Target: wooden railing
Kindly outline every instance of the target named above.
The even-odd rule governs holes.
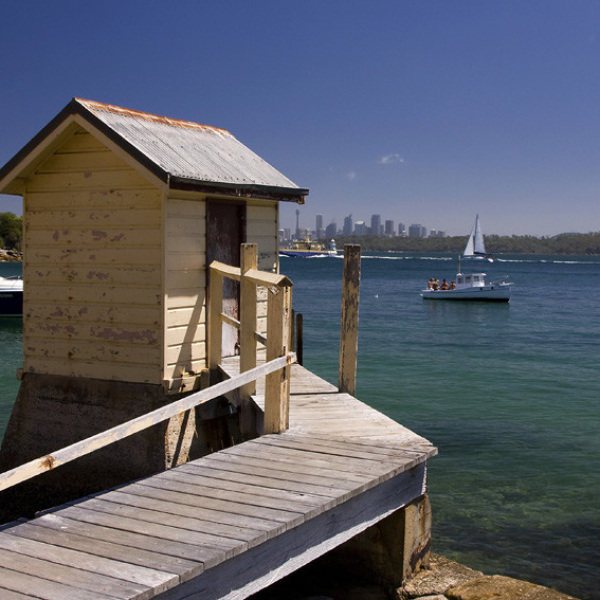
[[[242,249],[242,268],[235,268],[215,261],[210,265],[211,287],[209,334],[209,367],[216,372],[221,361],[221,335],[223,321],[240,329],[240,374],[115,427],[0,474],[0,491],[8,488],[128,437],[213,399],[239,389],[246,394],[254,393],[256,379],[266,376],[264,433],[279,433],[289,428],[289,383],[290,367],[296,360],[296,354],[289,352],[291,317],[291,294],[292,282],[285,276],[258,271],[256,267],[256,245],[243,244]],[[222,294],[224,276],[241,282],[240,321],[222,314]],[[257,332],[256,306],[258,286],[267,288],[267,337]],[[257,366],[257,342],[266,345],[266,363]]]
[[[0,474],[0,491],[8,488],[88,454],[119,441],[208,401],[231,392],[236,389],[262,376],[267,376],[282,369],[295,361],[295,355],[291,353],[265,364],[261,365],[232,378],[185,397],[153,411],[91,437],[24,464]]]
[[[256,367],[258,343],[266,346],[266,364],[289,354],[292,320],[292,283],[286,276],[257,270],[257,249],[255,244],[242,244],[240,267],[233,267],[217,261],[211,262],[210,269],[209,330],[208,341],[209,365],[212,382],[218,380],[219,368],[222,358],[222,327],[225,323],[239,330],[240,374]],[[288,363],[281,369],[266,376],[265,395],[264,433],[279,433],[289,428],[289,383],[290,367]],[[223,284],[225,277],[240,282],[240,292],[239,321],[223,313]],[[266,336],[257,331],[258,287],[267,289],[267,317]],[[240,393],[247,398],[255,392],[255,380],[240,388]]]

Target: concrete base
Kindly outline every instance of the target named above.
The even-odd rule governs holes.
[[[431,540],[431,508],[428,496],[425,495],[397,511],[333,551],[325,559],[333,562],[335,568],[343,568],[364,580],[392,589],[399,588],[418,570],[428,566]]]
[[[74,443],[172,402],[182,396],[166,395],[161,385],[130,383],[25,373],[0,451],[0,473]],[[218,399],[184,415],[174,418],[105,448],[0,493],[0,524],[19,517],[31,517],[35,512],[157,472],[208,453],[213,445],[207,438],[223,429],[219,417],[231,414],[231,406],[223,399]],[[200,428],[195,425],[202,418],[207,420]],[[230,445],[226,439],[221,444]]]

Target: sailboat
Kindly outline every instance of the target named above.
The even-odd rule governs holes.
[[[462,259],[468,261],[482,261],[493,262],[493,258],[486,252],[483,236],[480,226],[478,213],[475,222],[465,248],[463,254]]]

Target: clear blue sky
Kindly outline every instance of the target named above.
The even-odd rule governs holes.
[[[75,96],[225,128],[299,185],[312,191],[301,211],[301,225],[314,227],[315,214],[322,213],[326,224],[352,213],[355,220],[368,220],[374,212],[386,219],[444,230],[451,235],[467,235],[478,211],[485,233],[551,235],[566,231],[600,231],[600,2],[596,0],[423,0],[361,1],[295,0],[111,1],[100,2],[23,0],[3,3],[0,8],[0,164],[4,164]],[[21,199],[0,195],[0,210],[21,213]],[[283,207],[281,225],[293,228],[295,205]]]

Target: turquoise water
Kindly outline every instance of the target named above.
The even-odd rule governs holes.
[[[0,438],[2,437],[18,390],[18,383],[16,375],[17,369],[22,368],[22,322],[20,318],[0,318]],[[12,263],[0,262],[0,276],[8,277],[22,274],[22,267],[20,263]]]
[[[510,305],[423,302],[417,293],[430,277],[454,279],[456,260],[447,256],[389,254],[363,257],[362,266],[357,397],[434,442],[440,454],[429,462],[429,487],[434,513],[434,550],[487,573],[500,573],[546,585],[587,600],[600,600],[600,438],[598,431],[600,412],[600,257],[506,257],[484,268],[493,277],[508,274],[515,285]],[[281,259],[281,270],[294,281],[294,307],[304,315],[305,366],[332,382],[337,384],[342,259]],[[22,343],[19,321],[1,320],[0,325],[0,435],[19,386],[14,373],[21,364]],[[0,273],[19,267],[0,263]]]
[[[429,489],[434,513],[434,550],[480,570],[526,579],[586,599],[600,599],[597,585],[600,578],[600,371],[600,257],[507,257],[484,268],[493,277],[508,274],[515,285],[510,305],[425,302],[417,294],[430,277],[454,279],[457,260],[444,256],[389,254],[362,258],[357,397],[434,442],[440,455],[430,461]],[[342,259],[282,259],[281,268],[294,282],[294,307],[304,315],[305,365],[333,383],[337,383]]]

